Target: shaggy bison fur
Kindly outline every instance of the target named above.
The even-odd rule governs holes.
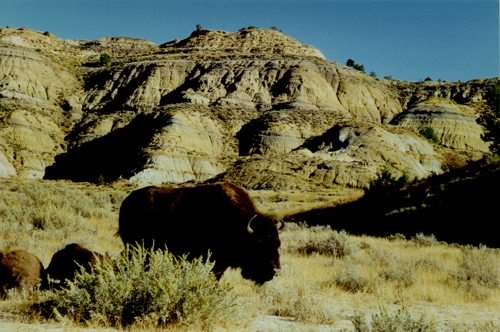
[[[188,258],[205,257],[210,249],[212,260],[216,261],[213,270],[218,278],[229,267],[240,268],[243,277],[261,284],[273,278],[280,268],[280,259],[278,250],[280,246],[279,229],[284,225],[281,221],[259,212],[245,190],[231,183],[218,183],[187,188],[170,189],[151,186],[133,191],[122,203],[119,216],[119,235],[125,244],[142,244],[146,247],[151,247],[168,250],[176,255],[188,254]]]
[[[75,278],[75,274],[80,271],[80,265],[88,272],[90,272],[98,260],[113,265],[113,262],[108,258],[99,253],[93,252],[77,244],[73,243],[68,245],[54,254],[48,267],[46,272],[50,278],[60,282],[52,285],[52,287],[57,288],[64,286],[66,279],[71,281]]]
[[[22,250],[18,250],[2,254],[0,252],[0,298],[5,297],[6,291],[10,289],[30,289],[36,286],[39,279],[44,283],[46,279],[45,274],[45,270],[39,258],[29,252]]]

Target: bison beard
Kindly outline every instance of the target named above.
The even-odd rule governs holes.
[[[229,183],[219,183],[189,188],[172,189],[153,187],[147,187],[132,192],[123,202],[120,209],[118,234],[125,244],[144,244],[146,248],[167,249],[175,255],[187,254],[189,259],[207,255],[208,249],[212,254],[211,258],[215,261],[213,270],[218,278],[228,267],[241,268],[243,277],[261,284],[273,278],[280,268],[279,252],[280,242],[278,232],[283,224],[275,219],[258,212],[246,191],[239,187]]]

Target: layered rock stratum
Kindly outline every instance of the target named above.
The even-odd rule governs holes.
[[[481,140],[482,129],[474,120],[487,109],[487,91],[499,82],[498,78],[475,80],[463,83],[409,82],[372,78],[359,71],[325,59],[320,51],[274,30],[244,29],[235,33],[207,30],[195,31],[187,38],[158,45],[146,40],[120,37],[104,38],[95,41],[67,40],[27,29],[3,29],[0,35],[0,176],[88,181],[125,179],[143,185],[227,180],[251,189],[272,190],[302,190],[331,189],[339,186],[364,187],[385,167],[395,175],[406,173],[411,178],[420,178],[445,171],[455,163],[480,158],[487,150],[487,144]],[[417,133],[425,126],[432,126],[440,139],[440,144],[433,143]],[[114,58],[110,66],[100,66],[100,53],[108,53]]]

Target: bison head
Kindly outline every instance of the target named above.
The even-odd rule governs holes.
[[[267,281],[271,280],[280,270],[280,259],[278,250],[281,244],[279,237],[279,232],[283,226],[283,221],[261,215],[255,215],[248,222],[246,230],[247,234],[245,246],[245,259],[242,265],[242,276],[247,279],[253,280],[258,284],[262,284]]]

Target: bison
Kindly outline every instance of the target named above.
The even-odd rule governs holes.
[[[117,234],[125,244],[144,244],[146,248],[167,249],[175,255],[187,255],[188,259],[207,255],[208,250],[215,263],[213,271],[218,279],[228,267],[240,268],[243,277],[261,284],[272,279],[280,271],[280,259],[278,250],[280,246],[279,232],[283,225],[282,221],[259,212],[245,190],[231,183],[218,183],[194,187],[172,189],[150,186],[132,192],[122,203],[119,214],[119,230]]]
[[[44,283],[46,279],[45,274],[45,270],[39,258],[29,252],[22,250],[17,250],[3,254],[0,253],[0,298],[4,298],[8,289],[30,289],[36,287],[39,279]]]
[[[98,260],[113,265],[113,262],[108,258],[99,253],[93,252],[77,244],[73,243],[68,245],[54,254],[48,267],[46,272],[50,278],[59,282],[57,283],[52,283],[52,287],[57,288],[64,286],[66,280],[74,280],[76,273],[80,271],[80,265],[88,272],[90,272]]]

